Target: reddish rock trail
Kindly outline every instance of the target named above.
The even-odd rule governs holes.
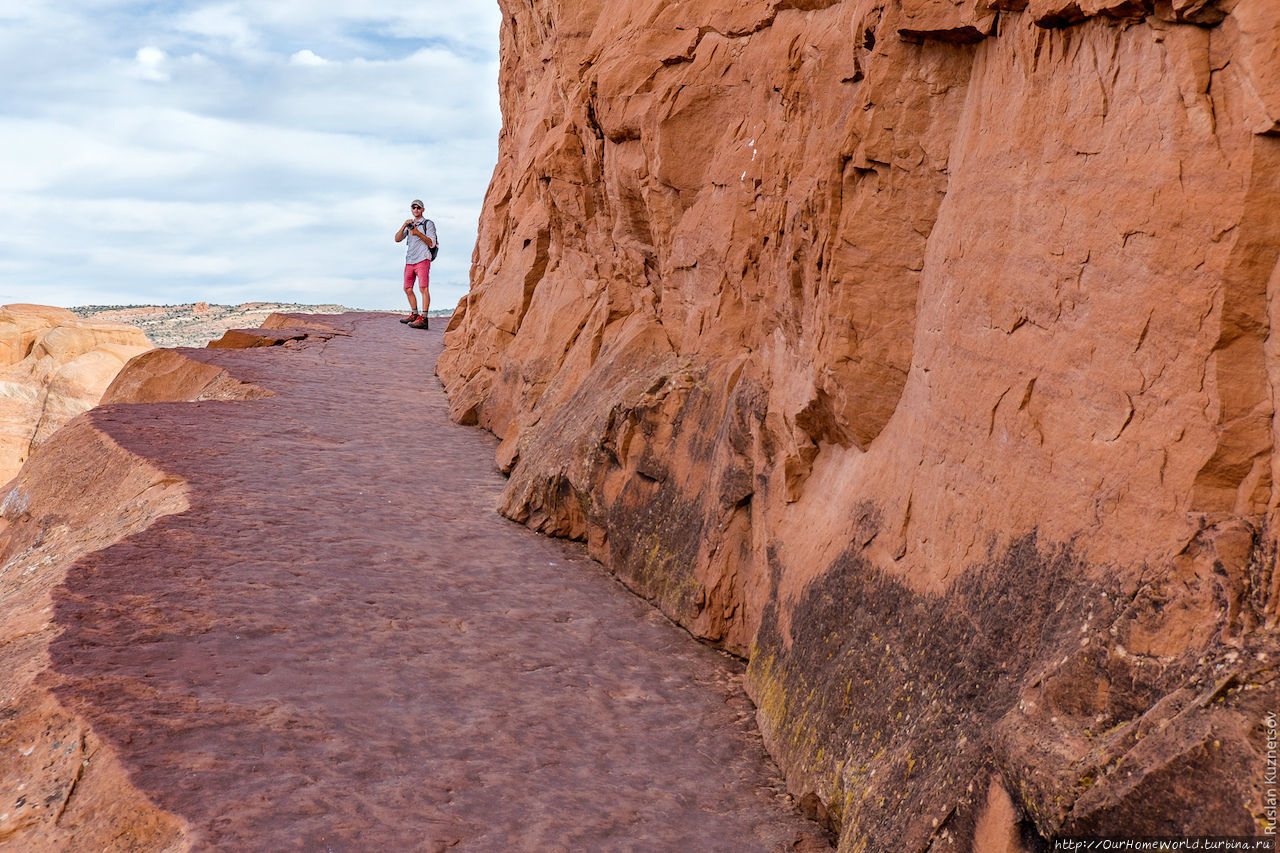
[[[433,373],[442,331],[415,332],[383,314],[323,318],[349,333],[269,349],[188,351],[276,394],[262,400],[106,406],[90,415],[115,441],[189,483],[191,508],[74,565],[55,599],[61,633],[51,649],[55,693],[116,748],[135,783],[161,806],[188,822],[196,850],[738,851],[787,849],[816,830],[793,812],[753,729],[752,710],[739,689],[740,668],[689,638],[612,580],[575,545],[543,538],[497,516],[492,507],[503,480],[493,467],[493,437],[449,422],[446,399]]]

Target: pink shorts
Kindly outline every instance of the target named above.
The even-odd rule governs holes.
[[[412,290],[414,286],[415,275],[420,288],[424,293],[428,290],[429,284],[429,273],[431,260],[427,259],[415,264],[406,264],[404,274],[404,289],[408,291]]]

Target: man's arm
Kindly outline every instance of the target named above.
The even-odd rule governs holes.
[[[402,241],[406,238],[406,233],[411,227],[412,220],[406,220],[397,232],[394,239],[397,243]]]

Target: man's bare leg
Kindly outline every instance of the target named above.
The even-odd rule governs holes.
[[[427,287],[420,285],[423,306],[419,320],[409,323],[410,328],[428,329],[428,322],[427,315],[429,308],[430,299]]]

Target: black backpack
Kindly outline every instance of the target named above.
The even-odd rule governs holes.
[[[439,242],[438,235],[434,245],[429,247],[430,258],[433,262],[436,258],[439,250]],[[431,223],[434,228],[434,223],[429,219],[425,222]]]

